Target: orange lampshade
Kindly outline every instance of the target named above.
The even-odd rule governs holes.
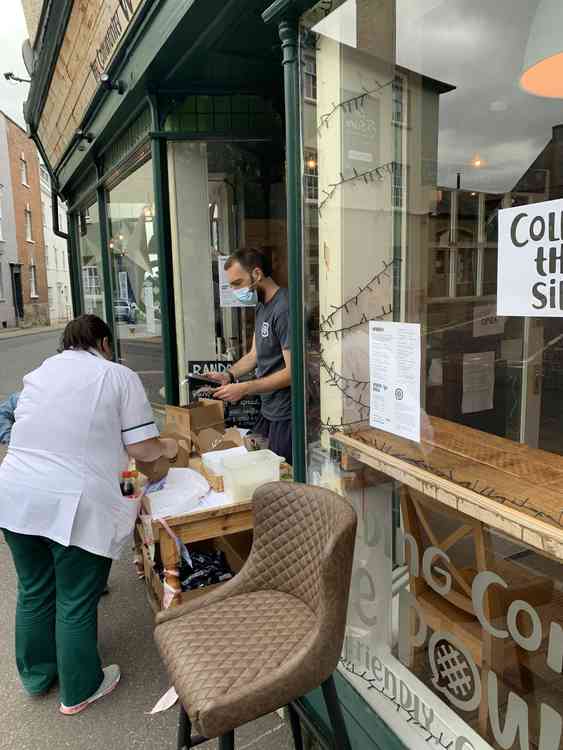
[[[540,0],[531,28],[526,48],[523,69],[520,79],[520,85],[522,89],[533,95],[552,98],[563,98],[563,0]]]

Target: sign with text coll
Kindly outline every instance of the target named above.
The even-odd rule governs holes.
[[[499,210],[498,272],[497,289],[497,314],[530,317],[563,317],[563,200],[554,200]]]
[[[369,350],[370,374],[370,426],[420,443],[421,419],[420,394],[421,364],[421,324],[390,322],[370,321]]]

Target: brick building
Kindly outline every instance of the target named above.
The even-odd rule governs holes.
[[[2,112],[0,116],[5,137],[0,143],[7,151],[2,157],[3,162],[9,166],[9,182],[4,187],[6,205],[2,220],[5,227],[11,227],[11,237],[15,239],[17,255],[10,260],[10,276],[9,283],[14,314],[16,319],[27,324],[49,324],[49,312],[41,197],[39,162],[36,147],[23,129]],[[8,285],[4,279],[4,288]]]

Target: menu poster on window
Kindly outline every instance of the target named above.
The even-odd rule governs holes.
[[[421,430],[420,382],[421,376],[421,325],[395,322],[370,321],[369,351],[370,373],[370,426],[419,442]]]
[[[497,291],[497,314],[531,317],[563,317],[563,200],[559,199],[499,210],[498,272]]]
[[[488,352],[464,354],[463,359],[463,380],[462,413],[466,414],[493,409],[493,401],[495,378],[495,351]]]
[[[223,308],[233,308],[252,307],[255,305],[241,303],[234,294],[230,286],[224,267],[228,259],[228,256],[219,256],[218,261],[220,306]]]
[[[344,97],[348,104],[342,108],[343,164],[345,177],[351,177],[355,172],[362,173],[380,165],[379,149],[380,127],[380,103],[378,98],[359,92],[346,91]]]

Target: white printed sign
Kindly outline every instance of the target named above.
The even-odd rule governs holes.
[[[497,287],[497,314],[531,317],[563,317],[563,200],[554,200],[499,210],[498,276]]]
[[[255,306],[252,304],[244,304],[239,301],[234,294],[231,288],[224,269],[225,264],[228,260],[228,256],[219,256],[218,260],[220,305],[222,308],[251,307]]]
[[[420,443],[421,419],[420,394],[421,362],[421,329],[419,324],[412,324],[393,322],[370,321],[370,425]]]
[[[495,351],[464,354],[463,361],[462,413],[467,414],[493,409],[493,404],[495,377]]]
[[[505,318],[501,317],[496,314],[496,305],[490,305],[476,306],[474,311],[473,330],[473,337],[480,337],[492,335],[499,335],[504,333],[505,325]]]

